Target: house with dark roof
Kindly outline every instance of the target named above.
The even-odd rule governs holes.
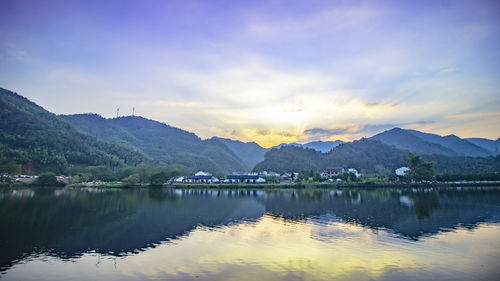
[[[339,175],[344,173],[345,171],[345,169],[341,167],[331,167],[324,169],[322,173],[321,174],[322,177],[327,178],[335,177]]]
[[[223,182],[228,183],[261,183],[265,182],[265,180],[261,178],[260,178],[258,174],[230,174],[232,175],[228,175],[226,180]]]
[[[196,175],[194,176],[190,176],[186,177],[181,181],[184,183],[218,183],[219,181],[217,178],[210,175]]]

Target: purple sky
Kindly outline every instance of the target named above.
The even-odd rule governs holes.
[[[497,139],[500,135],[500,3],[496,1],[108,1],[17,1],[3,0],[0,4],[0,87],[16,91],[56,114],[92,112],[108,117],[116,116],[116,107],[127,116],[135,106],[137,114],[192,131],[205,138],[215,135],[248,141],[253,140],[266,147],[283,142],[338,139],[351,140],[397,126],[442,134],[456,134],[462,137],[484,137]]]

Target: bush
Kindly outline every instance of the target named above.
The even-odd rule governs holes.
[[[46,172],[48,173],[43,173],[39,175],[37,179],[35,180],[34,184],[40,186],[55,186],[59,185],[55,174],[51,172]]]

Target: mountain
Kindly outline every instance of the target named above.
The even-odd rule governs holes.
[[[259,163],[255,166],[254,171],[294,172],[308,170],[318,171],[319,172],[328,167],[335,166],[347,168],[355,168],[362,173],[392,174],[395,168],[406,166],[407,160],[408,150],[399,149],[392,145],[385,144],[380,141],[371,139],[363,139],[353,142],[342,144],[326,154],[311,149],[293,146],[284,146],[279,149],[273,148],[265,154],[265,160]],[[449,156],[437,154],[430,155],[422,155],[422,158],[427,161],[433,161],[436,172],[484,173],[500,171],[500,156],[478,157],[456,156]]]
[[[393,146],[400,149],[404,149],[415,153],[426,154],[438,154],[450,156],[459,156],[456,152],[439,144],[428,142],[411,133],[407,130],[402,129],[398,128],[394,128],[383,132],[371,137],[370,139],[380,141],[383,143]]]
[[[236,140],[227,139],[227,138],[214,137],[210,139],[220,142],[226,146],[237,156],[242,160],[249,169],[251,169],[258,163],[264,160],[264,155],[267,150],[254,142],[243,142]]]
[[[286,146],[303,147],[303,145],[298,143],[281,143],[281,144],[274,146],[270,148],[269,149],[269,150],[274,148],[279,149],[282,147]]]
[[[61,118],[19,95],[8,90],[0,88],[0,165],[12,162],[23,166],[24,171],[45,171],[63,172],[70,165],[104,165],[113,167],[125,164],[134,165],[144,161],[151,161],[149,157],[132,147],[114,144],[82,132]]]
[[[283,143],[279,145],[273,147],[269,149],[264,148],[254,142],[243,142],[236,140],[226,139],[228,138],[213,137],[212,139],[220,142],[227,146],[232,152],[236,155],[251,169],[258,163],[264,160],[264,156],[266,152],[274,148],[278,149],[283,147],[287,147],[289,146],[294,147],[309,148],[313,150],[325,153],[345,142],[339,140],[333,141],[317,141],[304,144],[294,143]]]
[[[426,154],[436,154],[450,156],[460,156],[483,157],[495,154],[465,139],[462,139],[454,135],[445,136],[441,136],[434,134],[424,133],[419,131],[396,128],[382,132],[370,138],[370,139],[380,141],[386,144],[392,145],[398,148],[407,150],[415,153]]]
[[[341,144],[346,143],[340,140],[335,140],[337,141],[318,141],[310,142],[305,144],[293,143],[282,143],[276,146],[271,147],[270,149],[275,148],[279,149],[280,148],[284,146],[292,146],[299,147],[308,148],[325,153],[336,147]]]
[[[216,173],[228,173],[234,171],[247,171],[249,169],[242,160],[225,145],[215,139],[202,140],[193,133],[152,120],[136,116],[130,116],[107,119],[95,114],[77,114],[73,115],[61,115],[60,117],[85,132],[91,134],[108,141],[119,144],[125,144],[134,147],[158,162],[162,164],[182,164],[188,167],[200,170],[204,170]]]
[[[482,138],[467,138],[466,140],[474,144],[487,150],[494,155],[498,155],[500,150],[500,138],[495,141],[495,140],[486,139]]]
[[[462,139],[454,135],[440,136],[435,134],[425,133],[419,131],[413,130],[406,130],[410,133],[418,137],[427,142],[441,145],[449,149],[454,151],[459,154],[467,156],[479,157],[483,157],[493,154],[485,149],[470,142],[465,139]]]
[[[326,153],[333,149],[341,144],[345,143],[346,142],[339,140],[335,140],[337,141],[316,141],[307,143],[302,145],[305,148],[310,148],[319,151],[323,153]]]
[[[312,149],[293,146],[285,146],[279,149],[271,149],[265,156],[265,160],[255,166],[254,171],[261,171],[265,170],[279,172],[294,172],[308,170],[317,171],[321,171],[327,167],[336,166],[347,168],[355,168],[364,173],[374,173],[384,169],[389,171],[406,164],[406,160],[407,152],[384,144],[378,141],[366,139],[361,140],[339,145],[334,149],[327,153],[323,153]]]

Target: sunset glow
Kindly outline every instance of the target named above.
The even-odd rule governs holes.
[[[136,114],[191,131],[204,138],[219,136],[257,142],[266,147],[285,142],[305,142],[315,140],[352,140],[398,126],[446,135],[453,133],[461,137],[483,137],[495,139],[500,136],[500,6],[497,1],[291,1],[105,1],[83,1],[78,4],[65,1],[6,1],[0,4],[0,86],[20,93],[56,114],[91,112],[114,118],[118,107],[121,115],[130,115],[134,106]]]

